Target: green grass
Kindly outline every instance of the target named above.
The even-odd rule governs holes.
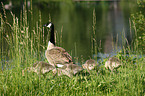
[[[2,46],[2,50],[7,50],[7,54],[2,53],[2,56],[6,55],[9,59],[9,61],[4,63],[0,63],[0,67],[4,70],[0,69],[0,95],[5,96],[10,96],[17,95],[21,96],[23,95],[27,96],[32,95],[32,96],[39,95],[41,96],[56,95],[64,96],[65,95],[69,96],[80,95],[80,96],[85,95],[90,95],[88,96],[97,95],[105,95],[114,96],[118,95],[123,96],[125,95],[130,96],[144,96],[145,94],[145,59],[144,57],[135,59],[132,63],[133,58],[130,48],[124,48],[124,53],[118,53],[117,57],[118,56],[124,64],[118,71],[118,73],[111,73],[102,66],[101,65],[98,73],[96,70],[92,70],[90,75],[86,75],[80,74],[70,78],[66,76],[57,77],[53,77],[51,72],[47,74],[46,78],[40,75],[40,76],[34,73],[29,72],[22,73],[22,70],[27,67],[32,66],[32,64],[38,60],[40,60],[45,57],[39,52],[41,49],[45,50],[46,48],[48,39],[44,39],[44,30],[41,23],[41,14],[39,21],[36,21],[36,26],[30,34],[30,30],[29,25],[27,21],[27,11],[24,9],[20,20],[17,19],[14,14],[11,14],[13,18],[13,23],[11,24],[7,22],[6,13],[3,17],[0,13],[1,26],[0,30],[1,32],[0,37],[2,37],[1,42],[5,40],[8,44],[8,49]],[[92,52],[96,54],[96,44],[92,48]],[[129,57],[124,56],[127,50],[129,50]],[[95,22],[93,22],[93,30],[95,35]],[[93,36],[92,43],[96,42]],[[5,58],[1,58],[0,61],[5,60]],[[99,64],[104,64],[105,60]],[[10,29],[10,33],[6,32]],[[95,15],[93,18],[96,19]],[[132,64],[135,62],[137,64]],[[30,19],[33,20],[33,18]]]
[[[144,64],[145,62],[140,62],[140,60],[134,69],[128,62],[128,65],[119,69],[117,74],[113,73],[111,73],[103,68],[98,74],[98,76],[96,70],[92,70],[90,75],[86,76],[78,75],[71,78],[70,78],[66,76],[57,77],[53,78],[51,73],[47,74],[46,78],[43,77],[33,73],[27,73],[26,71],[24,76],[22,76],[22,68],[18,68],[17,66],[9,70],[6,70],[1,73],[0,74],[1,81],[0,82],[0,91],[1,95],[35,95],[82,95],[120,95],[120,96],[124,95],[131,96],[136,95],[143,96],[145,91],[145,85],[144,87],[145,81],[145,75],[144,77],[145,68]]]

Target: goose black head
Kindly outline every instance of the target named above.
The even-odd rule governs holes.
[[[52,22],[48,22],[48,23],[43,26],[45,26],[49,28],[52,28],[50,27],[54,26]]]
[[[54,33],[54,24],[52,22],[48,22],[48,23],[44,25],[45,27],[49,28],[50,32],[49,30],[50,34],[50,42],[54,44],[55,46],[55,40],[54,36],[55,38]]]

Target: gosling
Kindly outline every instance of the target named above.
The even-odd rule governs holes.
[[[122,65],[120,60],[116,57],[110,57],[112,58],[108,58],[110,59],[106,61],[105,64],[106,69],[111,70],[111,72],[113,72],[115,68],[115,70],[116,72],[118,68]]]
[[[58,68],[53,70],[53,72],[55,75],[58,70],[58,76],[65,75],[69,76],[67,77],[72,77],[73,76],[79,72],[83,70],[83,68],[75,64],[65,64],[62,68]],[[56,72],[56,70],[57,70],[57,71]]]
[[[48,63],[41,61],[37,61],[37,62],[33,64],[33,67],[29,67],[24,69],[25,70],[22,70],[23,75],[24,75],[24,71],[27,70],[29,72],[33,72],[38,74],[42,74],[43,75],[49,72],[54,69],[56,68]]]
[[[87,60],[82,66],[85,70],[86,68],[89,73],[91,72],[89,71],[95,69],[96,65],[98,67],[99,66],[96,62],[95,60],[91,59]]]

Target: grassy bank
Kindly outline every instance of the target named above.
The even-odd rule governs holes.
[[[1,95],[9,95],[7,96],[14,95],[34,95],[32,96],[39,95],[66,95],[93,95],[118,95],[123,96],[121,95],[133,96],[137,95],[142,96],[145,94],[145,85],[144,87],[145,81],[145,75],[144,77],[145,68],[143,60],[138,60],[137,64],[135,65],[131,64],[131,62],[126,63],[126,66],[119,69],[117,74],[113,73],[113,74],[103,68],[97,73],[95,70],[92,70],[90,75],[87,76],[83,75],[79,75],[75,76],[72,78],[70,78],[66,76],[57,77],[53,78],[51,73],[47,74],[46,79],[42,76],[38,76],[37,74],[29,73],[25,72],[25,76],[22,76],[22,68],[17,66],[16,66],[11,69],[4,70],[4,71],[0,73],[0,79],[1,77],[0,86],[0,91]],[[12,64],[22,64],[20,63],[16,61],[17,62],[12,62]]]
[[[139,53],[135,44],[133,48],[128,47],[123,50],[125,52],[118,53],[117,57],[118,56],[124,64],[118,71],[118,73],[111,73],[103,67],[105,61],[100,63],[100,67],[99,71],[95,70],[92,70],[90,75],[80,74],[77,75],[72,78],[65,76],[57,77],[53,77],[51,71],[45,78],[34,73],[22,73],[22,70],[27,67],[32,66],[33,63],[39,60],[43,60],[46,61],[44,54],[39,51],[42,50],[46,50],[48,39],[43,36],[50,34],[44,34],[44,30],[41,23],[41,14],[38,19],[40,20],[36,21],[36,26],[30,30],[27,18],[27,13],[32,11],[26,11],[24,7],[19,20],[13,13],[11,13],[12,19],[12,24],[9,23],[4,10],[4,15],[0,14],[1,24],[0,32],[0,37],[2,38],[0,42],[5,41],[9,45],[6,48],[2,46],[1,51],[1,55],[2,57],[0,61],[2,61],[0,67],[1,67],[0,72],[0,95],[4,96],[23,95],[42,95],[46,96],[51,95],[49,96],[56,95],[68,95],[66,96],[75,95],[112,95],[118,95],[122,96],[123,95],[132,96],[137,95],[141,96],[145,95],[145,59],[141,54],[141,58],[138,58]],[[95,45],[92,48],[95,54],[97,54],[96,50],[97,46],[93,43],[96,43],[94,36],[91,42]],[[136,49],[135,51],[136,56],[132,55],[132,49]],[[94,29],[97,23],[93,22],[93,27]],[[126,51],[129,51],[129,56],[126,56]],[[3,53],[3,50],[7,50],[6,53]],[[56,38],[58,42],[60,38]],[[94,20],[97,17],[93,16]],[[33,18],[30,19],[33,21]],[[95,28],[94,31],[95,36]],[[2,56],[8,57],[6,58]]]

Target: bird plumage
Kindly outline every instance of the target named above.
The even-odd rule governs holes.
[[[50,28],[50,40],[48,44],[47,50],[45,51],[45,55],[47,59],[50,64],[56,67],[63,67],[64,64],[68,64],[72,62],[72,58],[69,54],[69,53],[65,51],[66,50],[60,47],[55,46],[54,33],[54,24],[51,22],[50,22],[45,25],[45,26],[49,28]]]
[[[51,65],[50,64],[43,61],[36,61],[38,62],[34,63],[32,67],[24,68],[26,69],[22,70],[23,75],[24,75],[24,71],[33,72],[38,74],[42,74],[43,75],[49,72],[50,72],[50,71],[55,69],[55,67]]]
[[[61,68],[57,68],[57,70],[55,69],[53,71],[54,75],[56,72],[58,70],[58,76],[65,75],[66,75],[70,77],[74,76],[74,75],[83,70],[83,68],[75,64],[66,64]]]
[[[115,68],[116,70],[122,65],[120,60],[116,57],[110,57],[112,58],[108,58],[110,59],[106,61],[105,64],[106,69],[108,69],[112,71],[113,72]]]
[[[99,66],[98,65],[95,60],[91,59],[88,60],[81,66],[85,69],[91,70],[95,68],[95,66]]]

